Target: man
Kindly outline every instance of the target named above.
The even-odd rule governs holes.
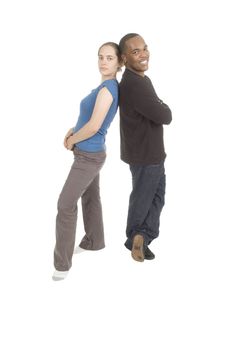
[[[133,186],[129,201],[128,215],[126,232],[127,238],[125,245],[131,252],[132,258],[137,261],[141,262],[145,259],[149,260],[154,259],[155,256],[148,246],[159,234],[159,225],[161,212],[164,205],[165,187],[165,178],[164,161],[166,156],[164,148],[163,135],[163,124],[169,124],[172,119],[171,112],[168,106],[159,99],[150,80],[144,73],[148,69],[149,55],[148,48],[143,38],[134,32],[126,35],[121,39],[119,44],[125,69],[120,85],[120,122],[121,144],[121,159],[125,162],[129,164],[132,175],[132,182]]]

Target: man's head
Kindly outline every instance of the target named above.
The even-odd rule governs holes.
[[[142,76],[144,76],[144,72],[148,69],[149,55],[148,47],[147,46],[143,38],[138,34],[134,33],[130,33],[130,34],[125,35],[120,41],[119,45],[122,57],[125,67]]]

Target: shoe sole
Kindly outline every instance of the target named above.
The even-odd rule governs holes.
[[[138,234],[134,237],[133,241],[133,245],[131,253],[132,258],[137,261],[139,262],[143,262],[144,260],[144,255],[143,248],[144,240],[142,235]]]

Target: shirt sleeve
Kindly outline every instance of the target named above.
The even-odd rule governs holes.
[[[145,79],[138,82],[135,85],[133,89],[133,94],[132,99],[133,97],[135,111],[144,117],[150,120],[156,124],[170,124],[172,117],[171,111],[169,107],[161,100],[160,100],[155,92],[151,83]]]
[[[115,101],[118,97],[118,83],[114,80],[108,80],[104,81],[101,85],[101,88],[106,87],[108,89],[112,96]]]

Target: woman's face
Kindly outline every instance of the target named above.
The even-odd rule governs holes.
[[[117,71],[120,65],[115,50],[112,46],[107,45],[102,47],[101,47],[98,54],[98,64],[99,70],[101,74],[104,78],[109,78],[107,79],[115,78],[116,76]]]

